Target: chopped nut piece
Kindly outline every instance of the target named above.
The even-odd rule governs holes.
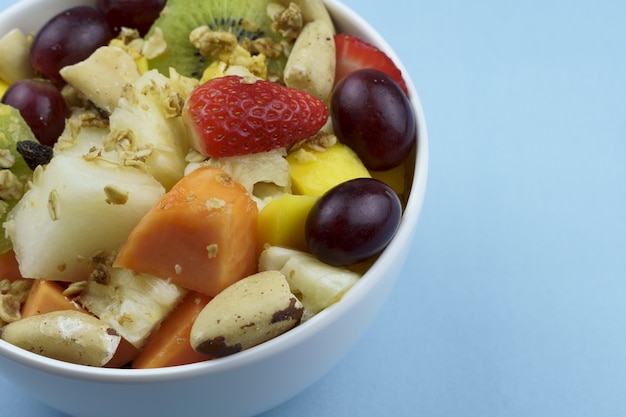
[[[323,152],[337,143],[337,139],[334,134],[323,131],[319,131],[319,132],[312,136],[296,143],[292,145],[289,149],[289,154],[303,148],[307,150],[311,150]]]
[[[185,101],[180,94],[170,91],[164,99],[162,104],[167,118],[173,118],[181,116]]]
[[[99,264],[107,266],[111,266],[115,258],[115,253],[108,253],[104,250],[101,249],[96,251],[90,256],[89,260],[89,264],[90,268],[92,268]]]
[[[11,152],[9,149],[0,149],[0,168],[11,168],[15,163],[15,157]]]
[[[106,285],[110,283],[110,269],[115,257],[116,252],[110,253],[103,250],[97,250],[89,259],[88,263],[90,271],[89,280],[97,282],[99,284]]]
[[[126,44],[127,44],[134,40],[141,38],[140,34],[138,30],[126,27],[122,27],[119,34],[117,38],[119,39]]]
[[[109,125],[108,118],[104,117],[101,113],[97,111],[90,110],[80,113],[77,118],[80,123],[82,127],[86,127],[107,128]]]
[[[313,162],[317,160],[317,159],[313,153],[303,148],[300,148],[293,152],[293,156],[298,163],[302,163]]]
[[[123,49],[130,54],[133,59],[138,59],[142,57],[142,49],[144,45],[145,41],[140,35],[138,30],[125,27],[122,27],[119,34],[117,38],[113,40],[109,43],[109,46],[114,46]]]
[[[290,3],[288,7],[278,11],[272,16],[273,22],[270,29],[288,39],[296,39],[300,32],[303,26],[303,19],[300,7],[294,3]]]
[[[206,26],[201,26],[191,31],[189,39],[192,45],[204,56],[214,57],[220,54],[221,52],[233,50],[237,44],[237,37],[232,33],[224,31],[215,31]]]
[[[259,31],[260,29],[259,25],[255,22],[249,19],[244,19],[241,21],[241,25],[244,29],[246,31],[250,33],[255,33]]]
[[[122,160],[123,165],[144,168],[147,158],[152,154],[154,150],[150,143],[142,146],[137,146],[134,131],[130,129],[118,129],[111,132],[104,141],[104,149],[107,151],[116,150],[119,156]]]
[[[17,297],[3,294],[0,294],[0,323],[4,324],[13,322],[19,320],[21,316],[20,312],[21,304],[20,300]]]
[[[2,169],[0,172],[0,199],[5,200],[12,200],[20,198],[23,195],[24,189],[22,182],[19,179],[14,173],[7,169]]]
[[[105,265],[99,264],[94,268],[90,274],[89,279],[103,285],[107,285],[110,281],[110,276],[109,271]]]
[[[241,79],[241,83],[244,84],[255,84],[257,80],[257,78],[252,76],[246,76]]]
[[[90,161],[94,160],[102,156],[102,150],[99,149],[95,147],[91,147],[88,153],[84,155],[83,156],[84,159]]]
[[[264,37],[252,41],[252,50],[271,58],[276,58],[280,56],[283,52],[283,45],[268,37]]]
[[[20,309],[22,304],[26,299],[30,291],[33,280],[17,280],[12,282],[6,279],[0,281],[0,326],[19,320],[21,317]]]
[[[104,149],[108,151],[113,149],[120,150],[128,150],[134,147],[135,138],[134,133],[131,129],[118,129],[110,133],[104,142]]]

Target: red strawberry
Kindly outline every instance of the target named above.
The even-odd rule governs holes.
[[[221,157],[256,153],[287,146],[313,135],[325,124],[328,118],[328,112],[324,102],[305,92],[263,80],[252,80],[238,76],[228,76],[213,79],[201,85],[193,91],[185,105],[183,117],[191,133],[194,148],[205,156]]]
[[[400,70],[391,59],[391,58],[375,46],[354,35],[346,34],[335,34],[336,54],[336,69],[335,84],[349,73],[355,70],[363,68],[373,68],[384,72],[397,82],[404,92],[408,94],[407,87]]]

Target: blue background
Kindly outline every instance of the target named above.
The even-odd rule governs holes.
[[[527,0],[523,1],[475,0],[401,1],[345,0],[347,4],[368,20],[392,45],[415,81],[427,118],[430,143],[430,168],[428,190],[410,260],[379,317],[352,352],[323,379],[295,398],[261,416],[266,417],[410,416],[441,417],[500,416],[626,416],[626,105],[626,3],[616,0]],[[0,378],[0,416],[61,417],[59,413],[31,400],[28,396]],[[13,1],[1,0],[3,9]]]

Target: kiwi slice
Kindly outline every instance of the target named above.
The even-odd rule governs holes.
[[[236,36],[239,44],[245,47],[253,40],[268,38],[278,43],[283,42],[283,36],[271,30],[272,20],[268,14],[268,4],[277,2],[275,0],[168,0],[159,18],[155,21],[146,38],[149,39],[155,32],[156,28],[160,28],[167,45],[166,51],[155,58],[149,59],[148,64],[151,69],[156,69],[165,75],[169,75],[169,67],[173,67],[181,74],[189,77],[200,78],[207,66],[211,64],[211,59],[204,56],[192,45],[189,39],[190,33],[195,29],[201,26],[208,26],[211,30],[230,32]],[[268,77],[282,81],[282,74],[287,58],[286,53],[281,53],[278,57],[267,57]],[[255,50],[250,52],[255,55]]]
[[[0,171],[9,170],[14,176],[1,174],[4,184],[0,184],[0,226],[0,253],[4,253],[13,247],[10,241],[5,235],[3,224],[9,212],[17,203],[22,196],[28,181],[32,176],[32,171],[23,157],[17,150],[18,143],[24,141],[37,142],[37,140],[17,109],[5,104],[0,104]]]

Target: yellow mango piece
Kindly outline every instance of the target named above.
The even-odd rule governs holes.
[[[381,181],[385,183],[393,189],[397,193],[395,194],[401,195],[405,193],[405,164],[400,164],[400,165],[389,170],[381,171],[369,171],[372,177]]]
[[[140,73],[143,74],[149,70],[147,58],[143,57],[136,58],[135,61],[139,70]]]
[[[9,87],[9,84],[3,80],[1,78],[0,81],[0,98],[2,97]]]
[[[344,144],[339,142],[323,151],[301,148],[287,156],[287,161],[289,162],[292,181],[292,190],[294,194],[301,194],[319,197],[331,188],[343,182],[356,178],[371,178],[370,174],[354,151]]]
[[[258,230],[257,237],[259,250],[262,250],[265,244],[269,244],[275,246],[287,247],[298,250],[308,252],[308,248],[305,237],[305,225],[307,216],[311,209],[318,199],[318,197],[303,195],[284,194],[280,197],[271,201],[265,205],[259,214],[258,219]]]
[[[227,68],[227,64],[222,61],[215,61],[209,65],[204,71],[200,81],[201,84],[212,79],[225,76],[224,72]]]

